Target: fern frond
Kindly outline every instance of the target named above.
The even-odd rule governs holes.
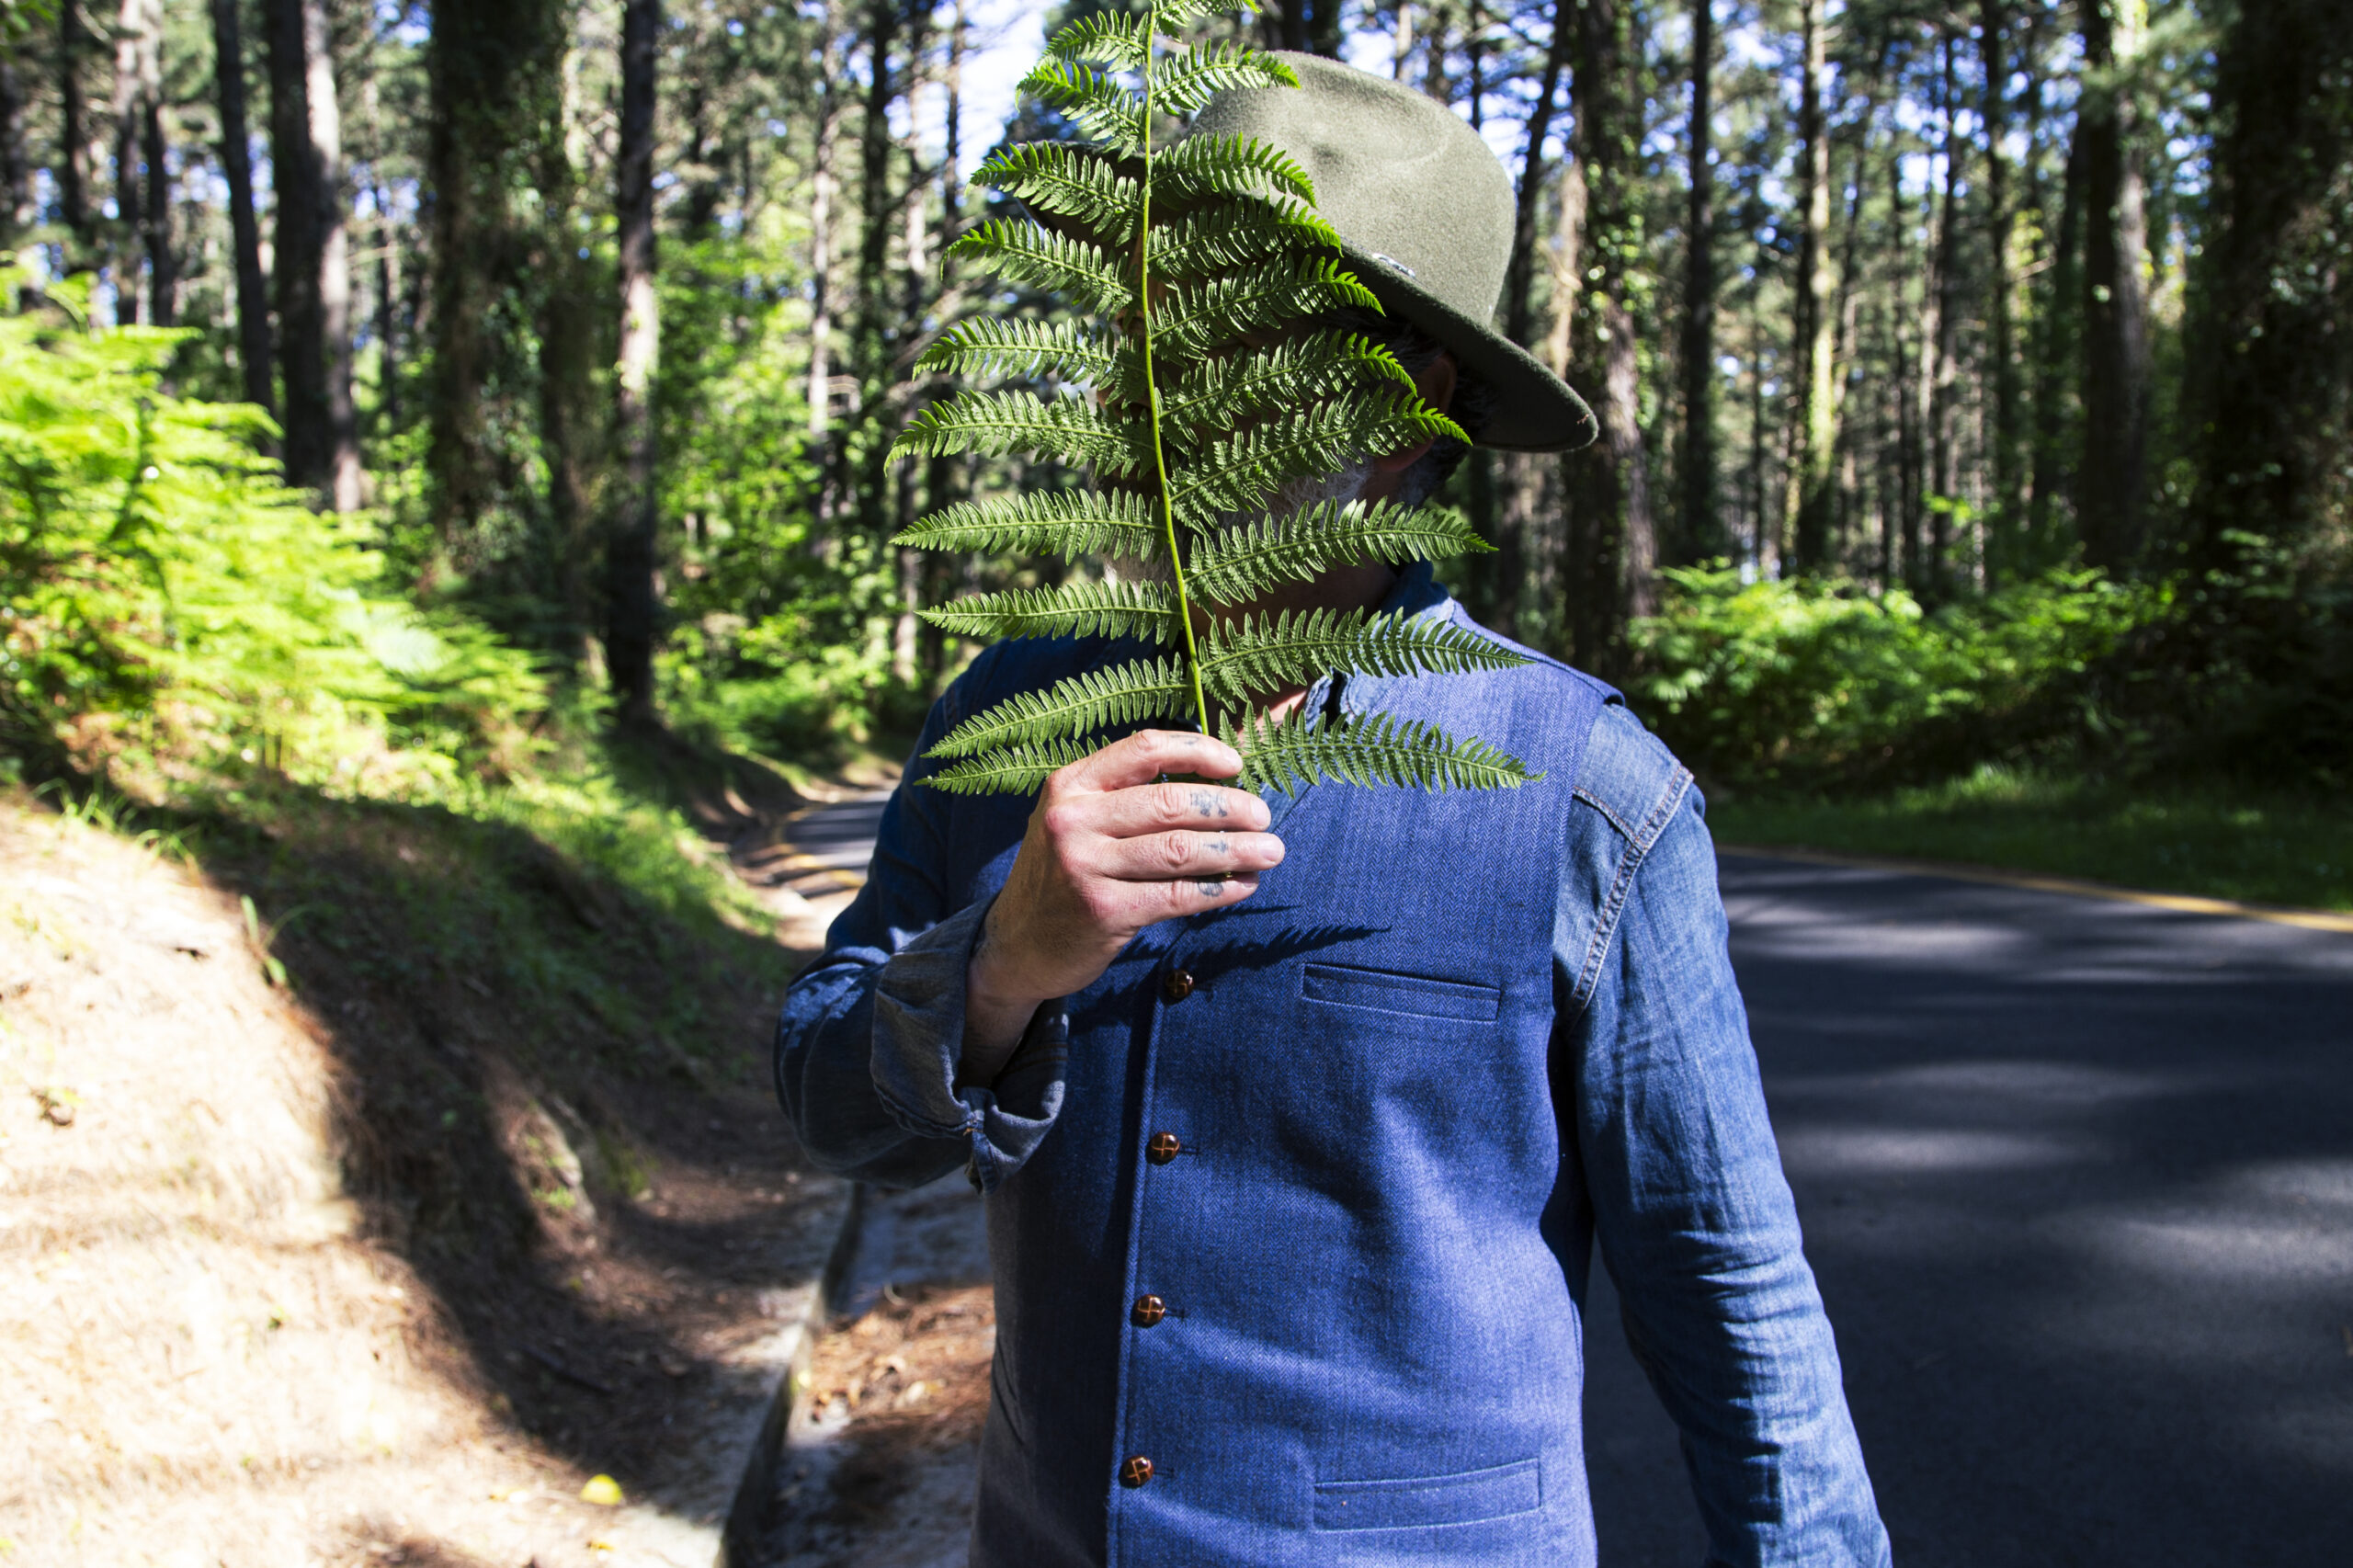
[[[1097,149],[1063,143],[1023,143],[996,152],[976,170],[971,184],[1005,192],[1037,210],[1072,219],[1106,244],[1123,245],[1131,238],[1141,210],[1142,186],[1120,173],[1109,156]]]
[[[1412,378],[1388,349],[1357,335],[1327,330],[1245,355],[1220,356],[1199,362],[1160,399],[1163,423],[1178,428],[1226,433],[1276,412],[1387,383],[1405,392],[1415,387]]]
[[[1101,554],[1137,560],[1158,560],[1165,555],[1160,524],[1148,497],[1134,493],[1072,491],[1035,495],[1001,496],[956,504],[923,517],[891,540],[898,546],[955,551],[1050,553],[1071,561],[1084,555]]]
[[[1199,664],[1203,685],[1233,704],[1246,703],[1255,695],[1306,686],[1331,671],[1394,676],[1508,668],[1528,662],[1494,641],[1446,622],[1407,619],[1364,610],[1319,610],[1244,618],[1237,624],[1213,627],[1201,645]]]
[[[1244,768],[1233,781],[1235,787],[1252,790],[1272,786],[1292,796],[1297,786],[1314,784],[1327,776],[1358,785],[1403,785],[1428,790],[1514,788],[1540,778],[1518,760],[1477,737],[1456,739],[1432,725],[1375,712],[1332,726],[1299,714],[1279,723],[1256,718],[1222,726],[1221,738],[1244,755]]]
[[[1049,56],[1066,61],[1099,63],[1139,72],[1148,67],[1151,43],[1148,15],[1116,16],[1106,14],[1086,17],[1063,27],[1046,41],[1045,51]]]
[[[1069,323],[983,317],[957,324],[936,339],[915,361],[915,369],[961,375],[1056,375],[1069,381],[1116,388],[1130,395],[1130,401],[1142,401],[1141,364],[1132,346],[1111,335],[1091,332]]]
[[[1155,227],[1153,238],[1153,264],[1155,276],[1169,281],[1189,279],[1297,254],[1304,247],[1339,247],[1337,233],[1310,208],[1290,199],[1245,199],[1200,210]]]
[[[1445,507],[1396,506],[1391,503],[1326,502],[1288,517],[1204,534],[1195,544],[1188,574],[1194,595],[1205,600],[1232,605],[1288,581],[1313,581],[1334,565],[1414,560],[1438,560],[1493,551],[1461,515]]]
[[[1165,29],[1174,28],[1188,22],[1211,16],[1227,16],[1236,13],[1256,14],[1258,8],[1251,0],[1165,0],[1154,7],[1157,22]]]
[[[1045,692],[1022,692],[960,723],[926,755],[937,757],[961,756],[992,748],[1037,744],[1061,736],[1077,737],[1110,725],[1183,716],[1190,705],[1191,687],[1180,659],[1136,662],[1107,671],[1089,672],[1060,681]]]
[[[1134,303],[1133,289],[1099,246],[1017,220],[999,218],[969,231],[948,247],[948,257],[969,258],[1004,278],[1067,294],[1086,313],[1115,317],[1124,314]]]
[[[1295,71],[1285,62],[1253,47],[1231,40],[1178,51],[1155,62],[1149,73],[1155,111],[1188,115],[1202,107],[1213,96],[1227,89],[1300,85]]]
[[[1409,394],[1384,390],[1370,394],[1341,395],[1270,418],[1231,436],[1211,438],[1195,450],[1190,440],[1172,441],[1189,461],[1188,478],[1171,491],[1172,503],[1188,524],[1206,523],[1220,513],[1257,510],[1286,479],[1303,474],[1331,474],[1373,453],[1392,451],[1442,436],[1461,437],[1461,428]]]
[[[961,760],[915,781],[923,786],[938,789],[951,794],[1031,793],[1039,790],[1051,774],[1088,756],[1088,748],[1076,741],[1063,740],[1034,746],[1000,749]]]
[[[1178,635],[1169,594],[1156,584],[1090,582],[1052,588],[1019,589],[968,597],[920,613],[926,620],[949,633],[979,639],[1135,634],[1165,643]]]
[[[1151,309],[1154,336],[1171,356],[1194,356],[1231,344],[1248,332],[1335,308],[1355,306],[1379,310],[1378,301],[1338,259],[1319,256],[1302,258],[1290,267],[1264,266],[1246,272],[1178,287]]]
[[[1143,147],[1145,119],[1141,95],[1092,67],[1078,62],[1050,58],[1040,62],[1017,86],[1019,93],[1035,97],[1075,121],[1091,140],[1123,154]]]
[[[1314,199],[1313,183],[1295,159],[1273,145],[1245,135],[1208,136],[1191,136],[1154,154],[1154,186],[1164,195],[1188,199],[1275,193],[1291,196],[1312,203]]]
[[[1098,407],[1092,399],[1077,396],[1042,398],[1028,392],[1004,391],[990,392],[961,392],[920,410],[892,444],[891,458],[968,452],[995,457],[1024,452],[1060,456],[1077,463],[1091,464],[1106,474],[1123,477],[1138,472],[1150,462],[1149,437],[1134,421]]]

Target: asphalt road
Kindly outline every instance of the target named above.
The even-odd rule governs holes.
[[[1727,856],[1721,879],[1770,1107],[1842,1355],[1851,1403],[1898,1562],[1907,1567],[2164,1563],[2169,1568],[2338,1568],[2353,1560],[2353,936],[1920,876]],[[1593,1383],[1587,1408],[1605,1564],[1690,1568],[1702,1541],[1669,1429],[1624,1351],[1609,1301],[1592,1313]]]
[[[2353,936],[1933,877],[1727,855],[1721,881],[1774,1122],[1842,1354],[1851,1403],[1898,1562],[1907,1568],[2059,1568],[2068,1564],[2165,1563],[2169,1568],[2339,1568],[2353,1561]],[[1706,1550],[1673,1432],[1625,1349],[1605,1279],[1589,1304],[1587,1442],[1605,1568],[1693,1568]],[[828,847],[852,852],[847,815]]]

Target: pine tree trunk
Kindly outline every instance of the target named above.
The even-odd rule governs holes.
[[[115,71],[111,112],[116,200],[110,274],[115,291],[114,314],[118,326],[140,324],[142,272],[140,216],[142,212],[139,133],[143,107],[141,92],[141,43],[146,26],[145,0],[119,0],[114,34]]]
[[[2215,106],[2227,128],[2215,148],[2215,210],[2193,335],[2195,406],[2203,414],[2190,540],[2203,564],[2226,568],[2237,563],[2239,529],[2300,546],[2347,516],[2353,491],[2343,464],[2353,433],[2353,246],[2343,231],[2344,214],[2353,204],[2353,115],[2341,86],[2353,65],[2353,40],[2334,0],[2277,0],[2240,8],[2222,44]]]
[[[659,39],[663,25],[662,0],[627,0],[623,18],[617,202],[620,315],[616,431],[622,464],[620,496],[608,558],[610,569],[608,647],[611,682],[623,722],[645,725],[655,719],[653,657],[658,618],[656,448],[652,397],[658,359],[658,316],[654,198],[654,164]]]
[[[169,175],[167,137],[164,119],[161,54],[163,17],[159,0],[148,0],[149,28],[142,39],[141,55],[141,144],[145,171],[145,204],[142,242],[148,260],[149,321],[160,327],[172,327],[177,322],[177,258],[172,234],[172,186]]]
[[[1800,575],[1824,572],[1830,560],[1830,479],[1836,434],[1832,405],[1834,316],[1830,309],[1830,148],[1823,96],[1828,26],[1824,0],[1805,0],[1802,15],[1802,67],[1800,110],[1802,223],[1796,288],[1793,451],[1787,511],[1793,520],[1793,565]]]
[[[550,82],[536,149],[541,207],[539,251],[544,269],[540,301],[539,347],[540,441],[547,471],[548,547],[554,569],[559,645],[565,655],[585,665],[595,616],[590,597],[590,455],[593,448],[597,291],[589,265],[579,257],[575,241],[582,156],[572,91],[575,72],[574,49],[544,40],[540,62]]]
[[[59,28],[57,57],[60,147],[55,174],[59,186],[59,212],[71,238],[65,260],[68,274],[88,271],[95,264],[97,239],[89,201],[90,169],[86,100],[82,83],[82,64],[91,46],[79,5],[63,5],[58,7]]]
[[[2078,524],[2087,562],[2113,571],[2127,571],[2138,558],[2143,535],[2151,368],[2143,267],[2146,246],[2144,194],[2134,96],[2116,79],[2139,51],[2143,0],[2085,0],[2080,8],[2087,73],[2079,116],[2085,153],[2086,234],[2084,287],[2083,450],[2076,485]]]
[[[1629,619],[1654,609],[1655,550],[1639,405],[1636,330],[1625,297],[1632,254],[1633,193],[1639,126],[1625,38],[1629,17],[1617,0],[1581,0],[1574,90],[1576,154],[1585,168],[1587,189],[1585,247],[1592,260],[1587,289],[1576,319],[1574,363],[1602,368],[1604,385],[1596,411],[1601,427],[1597,446],[1567,465],[1565,478],[1570,548],[1567,617],[1574,660],[1608,678],[1623,675],[1629,659],[1625,638]]]
[[[361,504],[356,415],[352,394],[348,278],[346,228],[340,198],[340,121],[323,0],[265,0],[271,106],[272,175],[277,210],[274,257],[287,482],[317,492],[339,512]]]
[[[902,8],[912,0],[869,0],[864,30],[869,66],[860,131],[859,244],[856,319],[852,337],[852,369],[858,381],[861,430],[859,471],[854,491],[859,530],[878,546],[891,529],[886,440],[881,435],[896,378],[892,356],[895,299],[890,287],[889,245],[896,206],[892,188],[892,105],[898,96],[899,77],[892,65],[904,17]]]
[[[259,229],[255,204],[244,62],[241,36],[240,0],[211,0],[215,59],[215,89],[222,132],[221,155],[228,191],[238,321],[239,362],[246,402],[275,411],[267,281],[261,267]]]
[[[838,469],[830,416],[832,392],[837,180],[835,151],[843,105],[839,86],[841,20],[835,0],[828,0],[820,23],[823,38],[818,94],[811,153],[810,266],[812,292],[807,400],[809,455],[817,474],[817,494],[813,509],[814,525],[809,540],[813,553],[831,549],[839,506]]]
[[[1942,149],[1945,164],[1945,184],[1938,218],[1934,274],[1937,292],[1934,373],[1928,380],[1929,482],[1937,503],[1930,510],[1929,563],[1925,585],[1929,598],[1941,599],[1952,590],[1953,519],[1956,498],[1954,406],[1958,375],[1957,335],[1960,319],[1960,205],[1966,149],[1956,135],[1955,44],[1949,31],[1942,40]]]
[[[15,246],[24,230],[31,202],[30,176],[25,136],[27,104],[24,86],[14,58],[0,58],[0,246]]]
[[[1711,137],[1714,40],[1713,0],[1692,0],[1692,51],[1684,330],[1682,347],[1683,449],[1680,461],[1681,496],[1680,554],[1697,560],[1721,552],[1723,533],[1716,519],[1715,338],[1716,291]]]
[[[1985,571],[1988,590],[2016,570],[2019,556],[2018,536],[2024,510],[2019,457],[2019,385],[2014,342],[2011,251],[2013,215],[2010,205],[2008,159],[2004,145],[2009,124],[2006,90],[2009,71],[2004,36],[2009,20],[2007,0],[1980,0],[1980,44],[1986,79],[1982,112],[1985,148],[1988,252],[1988,352],[1992,359],[1992,412],[1986,444],[1990,448],[1992,495]]]
[[[2031,548],[2045,561],[2063,553],[2058,547],[2058,502],[2073,488],[2066,465],[2069,385],[2077,353],[2076,318],[2085,187],[2083,125],[2078,121],[2062,175],[2061,213],[2037,310],[2034,394],[2034,448],[2029,520]]]

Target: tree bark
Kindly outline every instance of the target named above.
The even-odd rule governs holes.
[[[1834,317],[1828,303],[1833,282],[1830,261],[1830,148],[1823,96],[1828,26],[1824,0],[1805,0],[1802,13],[1803,66],[1801,84],[1800,119],[1802,222],[1796,290],[1793,453],[1787,510],[1793,519],[1793,565],[1798,574],[1816,574],[1826,569],[1830,556],[1830,475],[1836,437],[1832,402]]]
[[[172,188],[168,163],[168,142],[164,120],[161,54],[163,16],[158,0],[148,0],[149,29],[143,37],[141,52],[141,145],[145,172],[145,205],[142,241],[148,262],[148,320],[161,328],[176,324],[178,278],[172,231]]]
[[[658,508],[656,434],[651,403],[659,345],[654,194],[654,164],[659,40],[664,20],[661,0],[627,0],[623,16],[617,203],[620,316],[615,430],[622,460],[622,483],[608,559],[610,570],[608,648],[612,687],[623,722],[646,725],[655,719],[653,659],[659,605],[657,575]]]
[[[142,115],[141,52],[147,27],[146,0],[120,0],[114,34],[115,71],[111,111],[116,200],[110,274],[114,289],[114,313],[117,325],[138,325],[141,318],[142,210],[139,132]]]
[[[1576,318],[1574,363],[1602,367],[1604,385],[1596,411],[1601,427],[1597,446],[1565,467],[1569,540],[1567,619],[1574,660],[1608,678],[1623,675],[1627,666],[1626,630],[1630,619],[1654,611],[1655,545],[1639,412],[1636,329],[1626,299],[1629,267],[1635,264],[1633,192],[1640,128],[1628,63],[1628,16],[1617,0],[1581,0],[1574,83],[1575,153],[1586,170],[1587,287]]]
[[[1681,456],[1681,551],[1688,558],[1701,559],[1721,551],[1722,531],[1716,520],[1715,352],[1716,293],[1711,130],[1714,40],[1713,0],[1692,0],[1691,84],[1684,329],[1681,348],[1684,445]]]
[[[1931,487],[1935,501],[1929,514],[1929,559],[1925,588],[1930,599],[1941,599],[1953,588],[1953,527],[1957,496],[1954,403],[1957,391],[1961,278],[1960,255],[1961,178],[1966,149],[1956,133],[1955,41],[1949,31],[1942,39],[1942,147],[1946,176],[1937,230],[1934,369],[1927,383]]]
[[[582,156],[572,99],[575,50],[542,37],[533,53],[551,89],[540,97],[544,106],[538,129],[537,181],[542,199],[538,252],[544,259],[540,298],[539,361],[540,437],[547,472],[548,548],[553,568],[559,644],[565,656],[585,665],[588,636],[597,618],[591,598],[590,472],[595,415],[592,406],[596,347],[596,285],[575,243]]]
[[[254,197],[244,66],[240,23],[240,0],[211,0],[215,56],[215,88],[222,132],[221,153],[228,190],[238,320],[239,358],[245,400],[275,414],[268,287],[261,266],[259,231]]]
[[[90,168],[86,101],[82,82],[82,63],[91,46],[78,4],[60,5],[57,62],[60,104],[60,147],[57,169],[60,215],[71,238],[65,263],[68,274],[89,271],[94,266],[97,242],[89,202]]]
[[[2008,159],[2003,145],[2008,128],[2007,0],[1981,0],[1979,28],[1986,86],[1981,109],[1984,128],[1988,250],[1988,352],[1992,359],[1990,427],[1987,434],[1992,487],[1985,573],[1988,590],[2018,568],[2020,554],[2018,537],[2024,512],[2019,445],[2019,380],[2014,342],[2011,251],[2013,221],[2008,187]]]
[[[1542,193],[1549,177],[1544,152],[1556,111],[1562,75],[1576,34],[1575,0],[1557,0],[1538,96],[1528,120],[1517,195],[1513,247],[1507,268],[1503,306],[1505,335],[1524,347],[1537,348],[1532,281]],[[1487,570],[1486,612],[1499,629],[1517,636],[1523,602],[1538,550],[1544,506],[1558,460],[1539,454],[1498,454],[1491,468],[1496,553]]]
[[[25,124],[28,107],[24,86],[14,58],[0,58],[0,245],[15,246],[25,227],[31,201],[30,175],[25,139]]]
[[[2353,434],[2353,272],[2342,222],[2353,200],[2353,115],[2342,85],[2353,64],[2353,41],[2333,0],[2275,0],[2240,8],[2222,45],[2215,95],[2226,128],[2215,149],[2215,205],[2192,339],[2196,406],[2203,415],[2190,541],[2202,565],[2227,569],[2238,563],[2242,529],[2293,548],[2324,535],[2332,517],[2343,518],[2353,490],[2342,465]]]
[[[2140,48],[2143,0],[2085,0],[2081,6],[2086,73],[2078,122],[2084,138],[2086,233],[2082,311],[2085,328],[2083,382],[2084,443],[2076,486],[2078,525],[2087,562],[2112,571],[2128,571],[2138,558],[2143,537],[2151,369],[2143,266],[2146,244],[2144,194],[2134,94],[2124,79]]]
[[[340,123],[324,0],[266,0],[267,48],[271,85],[272,175],[277,213],[274,256],[286,470],[290,484],[315,490],[337,511],[352,510],[362,501],[352,385],[347,228],[341,199]]]

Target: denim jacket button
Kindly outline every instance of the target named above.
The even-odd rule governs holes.
[[[1165,1301],[1155,1294],[1146,1294],[1136,1301],[1131,1310],[1131,1318],[1137,1326],[1148,1328],[1156,1325],[1165,1315],[1166,1310]]]
[[[1181,1142],[1173,1133],[1159,1131],[1151,1135],[1146,1146],[1146,1158],[1154,1165],[1165,1165],[1181,1152]]]
[[[1148,1458],[1139,1455],[1128,1459],[1121,1466],[1118,1476],[1122,1485],[1131,1488],[1142,1487],[1154,1474],[1153,1461]]]
[[[1164,976],[1162,989],[1165,999],[1171,1004],[1180,1002],[1192,994],[1197,981],[1190,971],[1180,968],[1172,970]]]

